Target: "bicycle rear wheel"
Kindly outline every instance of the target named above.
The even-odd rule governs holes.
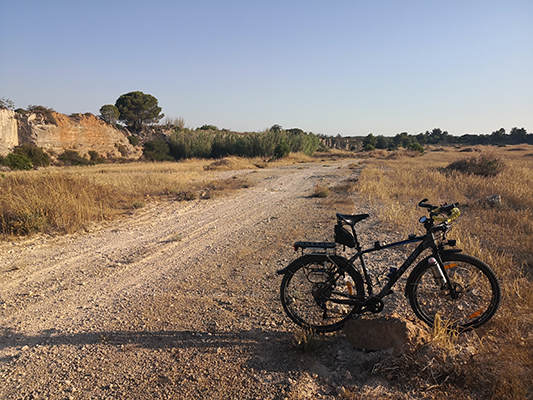
[[[352,300],[364,298],[363,280],[361,276],[346,259],[338,256],[318,255],[306,255],[297,259],[288,267],[281,283],[280,293],[282,306],[290,319],[299,325],[320,332],[330,332],[340,329],[356,310],[355,304],[347,304]]]
[[[417,265],[408,280],[408,295],[412,309],[418,317],[432,327],[438,313],[441,320],[449,324],[460,331],[476,328],[482,325],[491,319],[499,307],[501,296],[500,285],[492,269],[484,262],[474,257],[457,253],[442,256],[444,267],[458,297],[454,299],[447,291],[441,289],[435,281],[431,268],[428,263],[427,258]]]

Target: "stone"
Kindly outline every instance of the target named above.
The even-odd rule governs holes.
[[[485,201],[488,205],[493,206],[500,206],[502,202],[501,197],[500,195],[491,195],[487,197],[486,197]]]
[[[347,339],[356,349],[370,351],[379,351],[392,349],[392,353],[395,355],[411,353],[421,346],[430,341],[430,334],[426,327],[417,325],[406,319],[401,317],[396,314],[370,319],[365,319],[349,320],[344,327],[344,333]]]

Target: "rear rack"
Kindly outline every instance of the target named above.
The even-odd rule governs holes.
[[[301,249],[303,255],[305,250],[309,250],[309,254],[336,254],[336,242],[295,242],[294,245],[294,250],[297,251]]]

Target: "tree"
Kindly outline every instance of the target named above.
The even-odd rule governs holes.
[[[506,139],[506,132],[504,128],[500,128],[500,129],[491,133],[490,138],[490,142],[494,144],[500,144],[505,143]]]
[[[393,149],[395,146],[393,139],[382,135],[377,135],[376,140],[375,148],[380,149]]]
[[[527,131],[523,127],[521,128],[513,127],[510,132],[510,138],[513,143],[525,143],[526,141]]]
[[[138,91],[120,95],[115,104],[120,114],[119,120],[135,130],[140,130],[144,124],[156,123],[165,116],[161,113],[162,109],[158,105],[158,101],[154,96]]]
[[[437,144],[448,143],[450,137],[447,131],[443,131],[439,128],[435,128],[429,133],[427,143],[430,144]]]
[[[364,138],[363,143],[363,149],[366,151],[371,151],[375,149],[377,144],[377,138],[371,133]]]
[[[401,132],[403,133],[396,134],[393,139],[394,142],[397,147],[401,147],[406,148],[413,142],[412,138],[411,134],[410,136],[407,132]]]
[[[107,123],[114,125],[116,124],[119,119],[120,115],[119,109],[114,105],[110,104],[101,107],[99,111],[100,113],[99,117]]]
[[[14,110],[15,106],[14,102],[7,98],[4,97],[0,99],[0,109],[3,109]]]
[[[282,126],[278,124],[274,124],[270,129],[270,131],[274,132],[275,133],[280,133],[282,130]]]

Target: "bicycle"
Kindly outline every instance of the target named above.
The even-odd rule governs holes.
[[[301,250],[302,255],[277,273],[283,276],[280,289],[281,302],[284,310],[290,319],[298,325],[320,332],[331,332],[342,328],[349,319],[355,319],[366,313],[380,313],[384,307],[384,298],[391,293],[394,286],[410,266],[427,250],[431,252],[413,268],[406,281],[405,294],[416,316],[432,328],[438,313],[442,321],[448,321],[455,330],[462,331],[477,328],[489,321],[497,311],[501,298],[500,284],[493,270],[484,262],[472,256],[463,254],[461,249],[456,248],[456,241],[445,238],[452,226],[451,222],[461,214],[457,203],[448,204],[438,207],[427,203],[428,199],[424,199],[417,205],[428,210],[429,217],[424,216],[418,221],[424,226],[426,233],[422,235],[409,235],[407,239],[388,244],[377,242],[369,249],[362,249],[354,225],[367,218],[369,214],[351,215],[336,213],[335,242],[295,242],[294,247],[295,251]],[[391,267],[385,285],[374,295],[372,279],[365,263],[364,254],[420,242],[399,268]],[[337,254],[337,244],[353,249],[357,252],[349,259]],[[360,264],[361,274],[353,264],[357,259]],[[351,232],[345,226],[351,227]]]

